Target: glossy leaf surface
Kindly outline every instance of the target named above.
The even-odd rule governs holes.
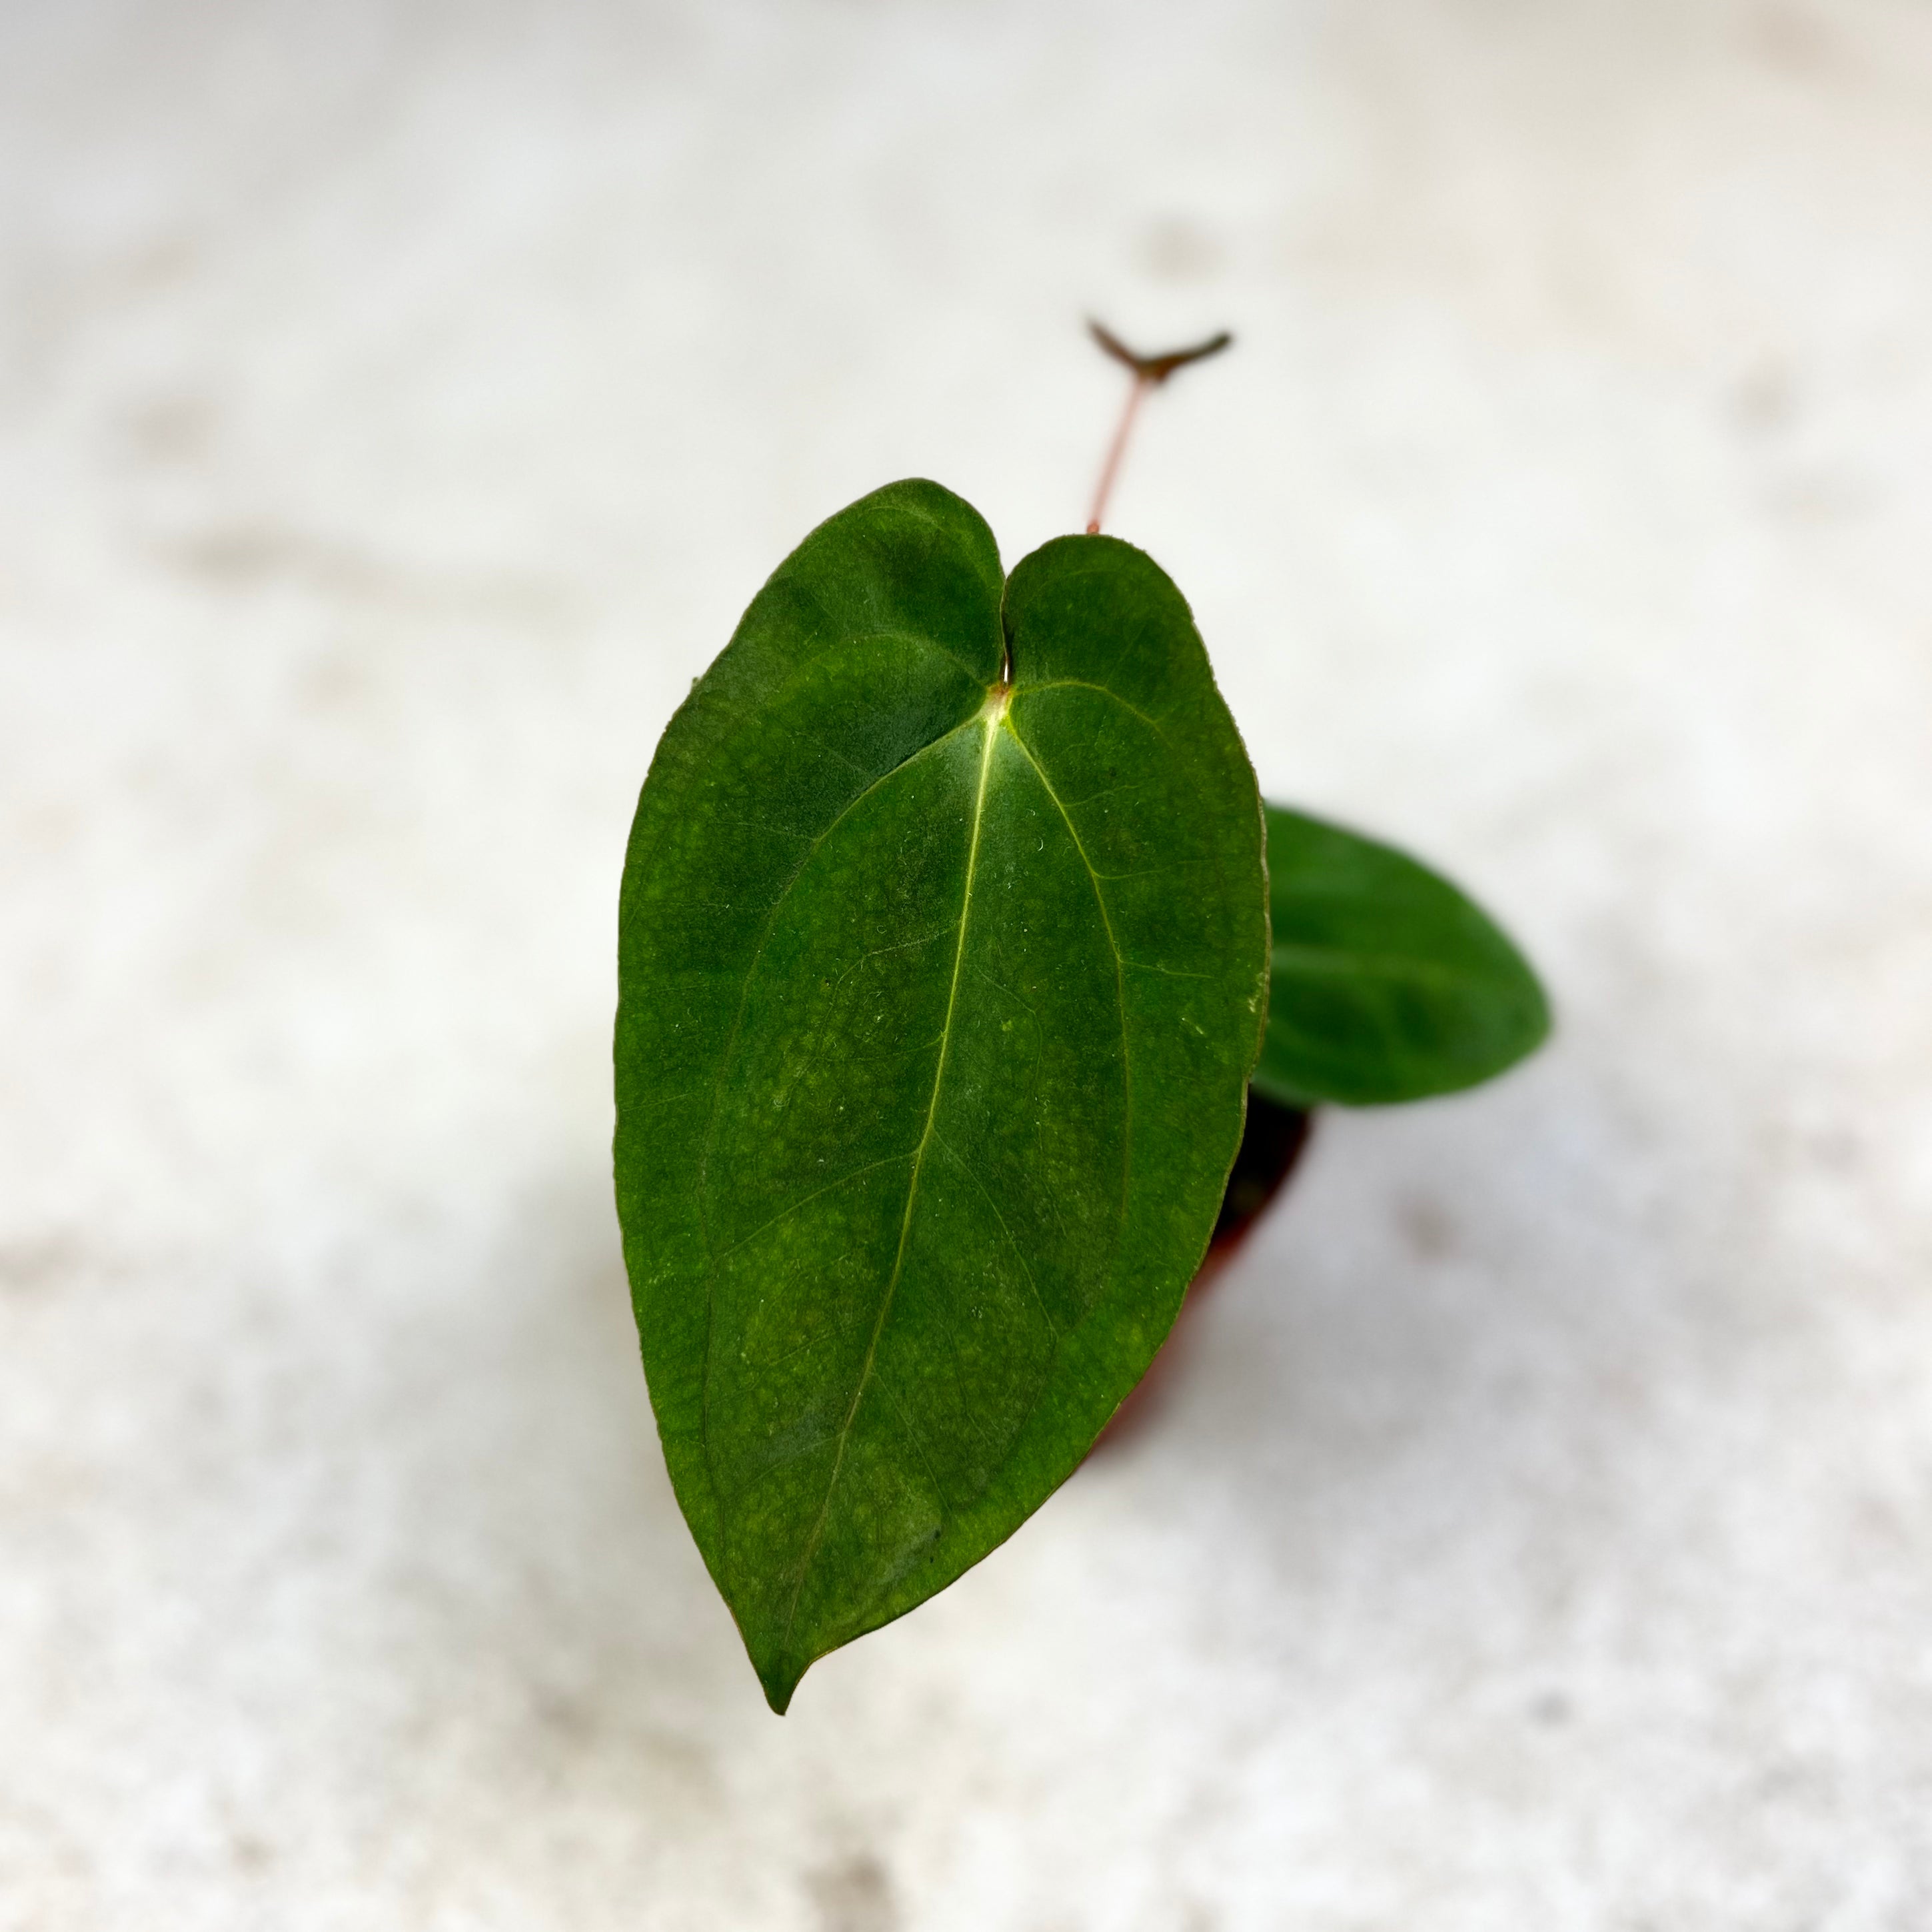
[[[1387,845],[1306,815],[1270,805],[1266,810],[1272,937],[1270,1012],[1265,1044],[1254,1078],[1258,1090],[1290,1106],[1325,1100],[1360,1106],[1406,1101],[1462,1089],[1493,1076],[1527,1054],[1547,1035],[1550,1020],[1544,994],[1523,956],[1492,920],[1455,886],[1414,860]]]
[[[992,536],[970,507],[934,485],[914,482],[867,496],[815,531],[776,572],[664,735],[642,793],[628,855],[621,911],[616,1165],[619,1205],[651,1396],[678,1498],[776,1709],[814,1659],[929,1597],[1001,1541],[1071,1472],[1163,1339],[1211,1231],[1236,1147],[1265,1010],[1267,945],[1261,812],[1252,772],[1182,598],[1150,559],[1106,537],[1056,540],[1003,578]]]

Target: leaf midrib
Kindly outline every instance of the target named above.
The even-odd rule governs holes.
[[[1312,976],[1340,973],[1362,977],[1389,980],[1410,979],[1449,987],[1482,986],[1495,976],[1480,966],[1448,964],[1399,952],[1372,953],[1345,948],[1294,942],[1276,942],[1270,949],[1270,966]]]
[[[706,1252],[704,1366],[700,1400],[699,1437],[709,1466],[711,1436],[710,1366],[715,1310],[713,1294],[717,1269],[723,1257],[742,1244],[735,1243],[722,1252],[714,1246],[706,1208],[711,1157],[714,1149],[725,1082],[742,1028],[752,985],[782,908],[815,856],[836,830],[868,799],[916,760],[934,752],[976,722],[969,716],[877,774],[848,801],[830,821],[814,836],[785,880],[767,914],[741,983],[733,1021],[719,1062],[698,1162],[695,1202],[700,1234]],[[788,1203],[785,1214],[802,1204]]]
[[[1004,706],[984,713],[982,745],[953,964],[940,1048],[922,1134],[914,1154],[894,1262],[850,1403],[838,1432],[837,1448],[821,1506],[802,1556],[788,1610],[782,1648],[788,1654],[803,1588],[824,1534],[857,1413],[869,1383],[881,1336],[903,1272],[924,1159],[935,1136],[938,1106],[952,1043],[953,1022],[966,944],[989,778]]]

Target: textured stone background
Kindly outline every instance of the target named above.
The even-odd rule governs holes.
[[[10,0],[0,17],[0,1916],[5,1932],[506,1928],[578,1932],[1918,1932],[1932,1919],[1932,20],[1923,0],[1358,0],[1358,4],[288,4]],[[1545,965],[1562,1015],[1552,1050],[1493,1090],[1394,1115],[1327,1119],[1296,1190],[1182,1341],[1155,1426],[1088,1467],[1004,1551],[920,1614],[819,1666],[784,1723],[769,1716],[668,1494],[647,1420],[607,1192],[607,1048],[615,884],[631,802],[662,722],[772,563],[818,518],[893,476],[930,472],[979,504],[1013,556],[1078,520],[1119,389],[1077,328],[1090,307],[1148,340],[1231,324],[1241,343],[1150,412],[1114,526],[1158,552],[1192,598],[1268,788],[1412,843],[1481,892]]]

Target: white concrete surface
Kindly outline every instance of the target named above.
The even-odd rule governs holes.
[[[1353,5],[383,5],[10,1],[0,18],[0,1917],[4,1932],[306,1932],[320,1928],[920,1932],[1922,1932],[1932,1898],[1932,12],[1918,0],[1362,0]],[[967,493],[1017,555],[1079,517],[1118,390],[1077,328],[1089,307],[1148,340],[1230,324],[1238,350],[1158,399],[1117,506],[1191,595],[1268,788],[1412,842],[1478,888],[1547,968],[1562,1034],[1533,1069],[1464,1101],[1324,1123],[1302,1182],[1187,1337],[1159,1427],[1086,1471],[996,1558],[919,1614],[818,1668],[784,1722],[770,1717],[668,1495],[638,1374],[605,1177],[612,924],[622,838],[656,734],[769,567],[818,518],[892,476],[927,472]]]

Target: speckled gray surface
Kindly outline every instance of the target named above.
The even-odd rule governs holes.
[[[14,4],[0,40],[0,1926],[8,1932],[648,1928],[650,1932],[1918,1932],[1932,1918],[1932,12],[1916,3],[1036,6]],[[644,1406],[605,1180],[614,893],[629,806],[662,722],[771,565],[817,518],[892,476],[934,474],[987,512],[1012,558],[1078,518],[1118,390],[1076,328],[1088,307],[1148,339],[1229,323],[1241,343],[1150,412],[1115,517],[1189,591],[1268,788],[1416,845],[1482,892],[1548,969],[1562,1030],[1536,1065],[1476,1097],[1324,1124],[1295,1190],[1184,1336],[1154,1426],[1086,1469],[1004,1551],[920,1614],[820,1666],[784,1722],[770,1718],[669,1498]]]

